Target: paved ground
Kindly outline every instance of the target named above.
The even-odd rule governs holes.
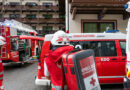
[[[13,64],[4,65],[4,72],[5,70],[4,75],[4,80],[5,90],[46,90],[48,89],[44,87],[40,87],[36,86],[34,82],[35,82],[35,77],[37,68],[37,64],[35,63],[33,64],[26,64],[22,67],[20,67],[15,64],[11,65]]]
[[[26,64],[22,67],[19,67],[15,64],[11,65],[13,64],[10,64],[4,65],[4,72],[5,70],[4,75],[4,80],[5,90],[49,90],[49,88],[45,87],[36,86],[34,82],[35,82],[35,78],[37,67],[37,63],[32,63],[34,64]],[[102,90],[123,90],[123,85],[102,85],[101,88],[102,86]]]

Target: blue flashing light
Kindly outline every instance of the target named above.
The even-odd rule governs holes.
[[[127,3],[126,5],[125,3],[124,8],[127,9],[129,5]]]
[[[4,25],[7,26],[12,27],[10,26],[15,26],[15,24],[11,21],[7,22],[5,22]]]
[[[117,33],[121,31],[118,30],[108,30],[104,32],[108,33]]]

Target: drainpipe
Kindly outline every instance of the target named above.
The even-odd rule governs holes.
[[[65,12],[66,10],[65,15],[66,13],[65,18],[66,24],[65,22],[66,26],[66,33],[69,33],[69,4],[68,0],[65,0]]]

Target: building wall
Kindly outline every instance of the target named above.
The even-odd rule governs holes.
[[[44,18],[43,15],[44,14],[48,14],[45,12],[40,13],[36,12],[31,12],[31,14],[36,14],[36,18]],[[47,26],[46,24],[42,24],[38,25],[34,24],[31,24],[31,26],[36,26],[37,31],[38,30],[42,30],[43,25],[44,26]],[[30,12],[25,12],[21,14],[20,12],[16,12],[15,14],[20,14],[21,19],[22,18],[25,18],[27,14],[30,14]],[[58,30],[59,29],[59,25],[57,25],[53,24],[55,25],[52,24],[48,25],[49,26],[53,26],[53,30]],[[53,15],[52,19],[53,18],[59,18],[59,14],[57,13],[48,13]],[[9,15],[13,13],[12,12],[9,12],[5,13],[3,17],[5,18],[9,18]]]
[[[36,14],[36,18],[44,18],[43,15],[44,14],[52,14],[53,15],[52,18],[59,18],[59,13],[57,12],[40,12],[36,11],[38,12],[22,12],[24,13],[20,12],[6,12],[3,14],[3,18],[9,18],[9,15],[12,14],[20,14],[20,18],[25,18],[27,14]],[[39,5],[43,5],[43,3],[52,3],[54,7],[55,6],[58,6],[58,0],[4,0],[3,4],[4,2],[4,5],[7,5],[11,2],[18,2],[23,5],[24,5],[28,2],[34,2],[38,4]],[[35,26],[36,26],[36,30],[42,30],[43,26],[53,26],[53,30],[59,30],[59,27],[62,26],[64,27],[64,25],[62,25],[56,24],[58,25],[54,24],[30,24],[28,25]],[[3,0],[0,0],[1,3]]]
[[[59,18],[59,13],[57,12],[41,12],[35,11],[37,12],[4,12],[3,17],[4,18],[9,18],[10,14],[20,14],[20,18],[25,18],[27,14],[36,14],[36,18],[44,18],[43,15],[44,14],[52,14],[52,18]],[[18,2],[23,5],[24,5],[28,2],[34,2],[38,4],[39,5],[43,5],[43,3],[52,3],[53,6],[58,6],[59,2],[58,4],[58,0],[3,0],[5,1],[1,0],[0,1],[1,3],[2,1],[4,5],[9,5],[10,2]],[[43,26],[51,26],[54,28],[51,30],[59,30],[59,27],[64,27],[64,25],[63,24],[59,25],[61,24],[28,24],[31,26],[36,26],[36,30],[42,30],[43,28]]]
[[[81,33],[81,20],[84,19],[91,19],[89,20],[93,19],[98,20],[97,18],[97,14],[77,14],[74,20],[72,20],[72,15],[70,12],[69,17],[69,25],[70,27],[69,28],[71,33]],[[123,20],[123,16],[119,14],[112,15],[108,14],[104,14],[106,15],[101,19],[104,20],[117,20],[117,29],[124,33],[126,33],[126,29],[128,20]]]

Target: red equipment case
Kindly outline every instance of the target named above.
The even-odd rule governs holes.
[[[68,53],[63,54],[63,63],[64,71],[68,87],[69,90],[101,90],[100,87],[97,75],[95,63],[94,56],[94,51],[90,49],[86,50],[82,50],[80,51],[74,50]]]

